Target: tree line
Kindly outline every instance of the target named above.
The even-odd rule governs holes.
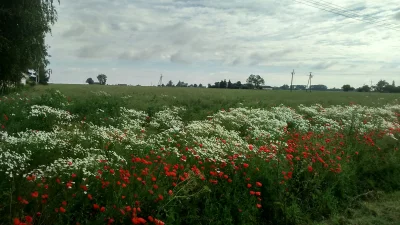
[[[49,57],[48,50],[49,47],[45,44],[45,37],[47,33],[51,32],[51,26],[57,21],[57,14],[53,0],[27,1],[0,1],[0,92],[5,93],[20,86],[23,73],[27,74],[29,69],[35,68],[36,74],[43,83],[47,83],[52,70],[47,69],[49,62],[47,57]]]
[[[371,86],[365,85],[361,86],[363,87],[355,88],[348,84],[346,84],[342,86],[342,90],[346,92],[352,91],[363,92],[371,92],[390,93],[400,93],[400,86],[396,86],[395,83],[395,81],[392,81],[392,84],[390,84],[386,81],[384,80],[380,80],[377,84]]]
[[[258,75],[253,75],[252,73],[246,81],[248,83],[244,84],[243,84],[239,81],[232,83],[231,81],[221,80],[220,82],[216,82],[213,84],[208,84],[207,88],[215,88],[234,89],[252,89],[256,88],[257,89],[261,89],[262,87],[261,85],[265,84],[265,82],[263,78],[262,78]],[[171,79],[166,85],[162,85],[160,86],[173,87],[200,87],[198,88],[206,87],[201,84],[197,85],[198,84],[189,84],[182,81],[179,81],[175,86]]]

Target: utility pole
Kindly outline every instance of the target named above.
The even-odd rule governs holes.
[[[293,72],[290,74],[292,74],[291,81],[290,91],[292,92],[293,87],[292,82],[293,84],[293,77],[295,73],[293,68]]]
[[[163,86],[162,85],[162,81],[163,75],[161,74],[158,84],[159,87]]]
[[[311,80],[313,76],[311,71],[309,77],[307,85],[308,86],[310,87],[308,88],[311,93]],[[307,93],[307,89],[306,87],[306,91]]]

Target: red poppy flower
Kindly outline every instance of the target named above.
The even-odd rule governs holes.
[[[31,195],[33,198],[37,198],[39,194],[38,191],[34,191],[36,192],[32,192]]]
[[[13,223],[15,225],[20,225],[21,223],[19,219],[18,218],[14,218]]]

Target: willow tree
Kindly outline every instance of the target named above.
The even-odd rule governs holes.
[[[0,89],[3,94],[8,88],[18,86],[22,77],[22,73],[32,68],[46,68],[49,63],[46,57],[49,57],[48,50],[49,46],[45,45],[45,35],[51,32],[51,26],[57,21],[57,14],[53,0],[14,0],[10,1],[0,1]]]

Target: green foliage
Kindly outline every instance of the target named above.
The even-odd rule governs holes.
[[[104,74],[99,74],[97,77],[98,80],[101,85],[105,85],[107,80],[107,76]]]
[[[357,89],[358,92],[370,92],[371,91],[371,87],[367,86],[369,85],[365,85]]]
[[[86,81],[86,83],[90,84],[88,85],[94,84],[94,80],[92,78],[88,78]]]
[[[352,87],[348,84],[344,85],[343,84],[342,90],[346,92],[350,91],[354,91],[355,89],[356,88]]]
[[[265,83],[264,79],[259,76],[261,75],[255,75],[251,74],[247,79],[246,82],[252,86],[253,86],[258,89],[261,89],[261,85],[265,84]]]
[[[0,5],[0,89],[1,93],[18,84],[22,77],[22,73],[31,68],[45,67],[49,63],[46,58],[48,55],[47,49],[49,48],[45,44],[45,35],[51,31],[51,26],[56,21],[57,16],[53,0],[27,1],[15,0],[17,1],[2,1]]]

